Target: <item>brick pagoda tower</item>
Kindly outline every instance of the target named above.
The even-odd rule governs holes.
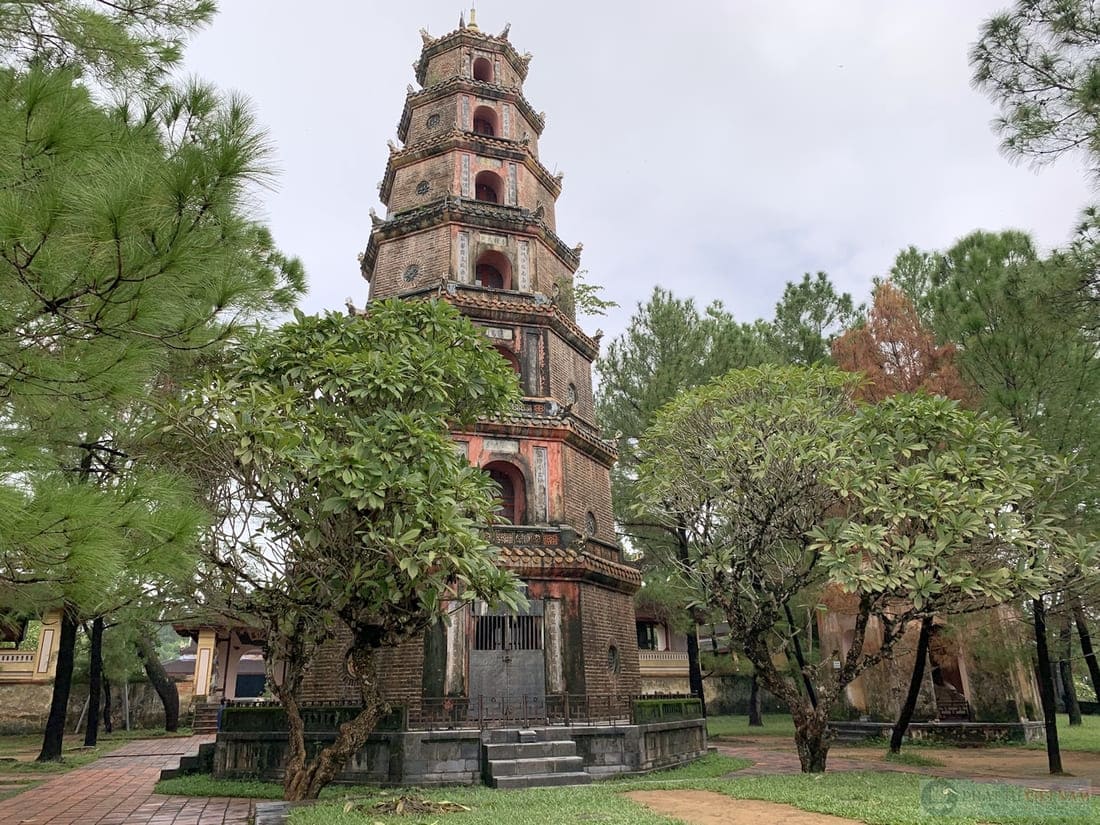
[[[361,263],[371,298],[440,299],[450,302],[480,327],[519,376],[524,400],[513,414],[452,434],[459,448],[499,484],[508,526],[491,529],[504,563],[524,580],[531,606],[526,615],[491,614],[483,605],[454,615],[419,641],[392,652],[387,694],[415,714],[459,704],[469,716],[516,713],[521,701],[554,714],[567,694],[574,708],[614,695],[623,698],[640,692],[633,596],[641,575],[622,561],[613,526],[609,469],[615,457],[613,446],[602,439],[596,425],[591,373],[599,342],[579,329],[568,299],[581,248],[567,246],[555,233],[555,202],[561,191],[561,175],[552,175],[539,160],[538,142],[545,120],[522,95],[531,55],[517,53],[504,32],[494,37],[479,30],[472,12],[469,24],[437,39],[422,31],[423,49],[414,67],[420,90],[410,87],[397,131],[403,147],[393,145],[379,191],[386,218],[371,213],[373,230]]]

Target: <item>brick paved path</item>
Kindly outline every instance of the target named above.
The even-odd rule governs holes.
[[[0,803],[0,825],[246,825],[250,810],[250,800],[176,797],[154,794],[153,788],[162,769],[176,766],[181,756],[195,753],[200,743],[213,741],[213,735],[184,738],[170,738],[135,741],[85,766],[53,778],[43,784]]]

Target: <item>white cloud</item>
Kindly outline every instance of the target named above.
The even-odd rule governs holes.
[[[942,247],[975,228],[1031,230],[1043,247],[1062,244],[1091,192],[1078,163],[1070,159],[1039,172],[1007,162],[997,151],[993,105],[970,87],[966,53],[982,21],[1003,7],[1004,0],[881,3],[868,0],[745,2],[524,3],[480,2],[478,23],[495,33],[510,19],[512,43],[535,54],[524,94],[549,117],[539,154],[547,166],[567,173],[557,212],[559,233],[568,244],[585,243],[583,266],[623,306],[610,317],[586,324],[616,334],[656,283],[705,303],[718,297],[743,321],[769,314],[786,281],[820,269],[865,301],[872,277],[883,274],[903,246]],[[220,16],[188,49],[188,71],[251,96],[276,146],[281,186],[263,200],[279,246],[304,259],[311,279],[307,310],[340,309],[347,294],[361,304],[367,294],[355,257],[366,245],[379,182],[420,47],[419,27],[441,35],[457,26],[458,7],[433,0],[393,3],[275,0],[225,0]]]

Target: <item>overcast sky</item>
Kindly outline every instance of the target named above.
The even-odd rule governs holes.
[[[539,156],[548,169],[567,173],[557,211],[558,233],[569,246],[584,242],[582,267],[621,307],[584,325],[618,335],[637,304],[658,284],[703,303],[720,298],[740,321],[770,316],[786,281],[822,269],[860,301],[867,300],[871,279],[887,272],[898,250],[910,244],[940,249],[974,229],[1028,229],[1045,249],[1065,243],[1080,208],[1093,195],[1075,158],[1038,170],[1011,164],[998,152],[993,105],[970,86],[967,53],[982,21],[1008,4],[1003,0],[888,2],[865,0],[610,2],[481,0],[476,11],[481,29],[495,34],[511,21],[510,39],[519,52],[534,53],[524,95],[548,116]],[[439,1],[221,0],[222,12],[187,50],[189,72],[250,97],[277,150],[278,190],[263,195],[263,211],[282,249],[303,259],[310,278],[305,310],[341,309],[346,295],[362,306],[367,292],[355,256],[366,247],[379,182],[421,47],[420,26],[437,37],[456,29],[461,5]]]

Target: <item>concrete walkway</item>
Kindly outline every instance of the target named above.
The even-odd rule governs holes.
[[[213,741],[213,735],[184,738],[170,738],[134,741],[86,766],[52,778],[38,786],[0,803],[0,825],[246,825],[250,811],[251,801],[237,799],[176,797],[154,794],[153,789],[162,769],[176,767],[182,756],[196,753],[200,744]]]

